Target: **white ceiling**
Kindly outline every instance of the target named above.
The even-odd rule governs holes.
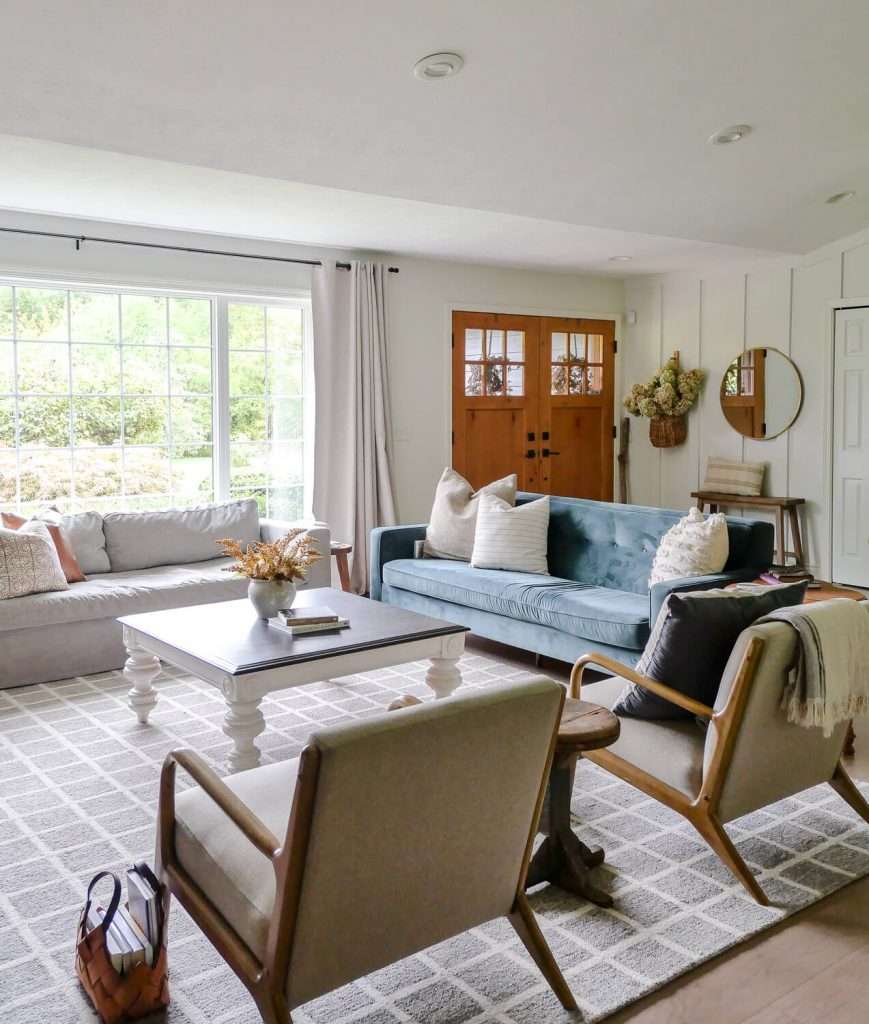
[[[334,0],[234,0],[29,2],[10,0],[3,5],[3,59],[0,63],[0,132],[25,139],[0,139],[0,206],[270,238],[569,269],[648,270],[730,259],[772,251],[805,252],[869,224],[869,2],[857,0],[557,0],[534,5],[526,0],[368,0],[363,4]],[[420,82],[410,74],[415,59],[439,49],[456,49],[466,58],[463,73],[443,82]],[[706,144],[709,133],[740,121],[756,129],[745,141],[726,148]],[[833,207],[824,198],[843,189],[857,189],[858,199]],[[607,264],[608,256],[632,254],[631,264]]]

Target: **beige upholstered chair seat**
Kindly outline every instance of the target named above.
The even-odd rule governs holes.
[[[272,914],[275,896],[275,872],[269,860],[257,853],[232,821],[205,792],[197,787],[177,795],[176,802],[176,852],[180,863],[259,959],[264,958],[268,928]],[[227,777],[225,783],[276,836],[286,834],[296,783],[299,761],[295,759]]]
[[[608,748],[610,754],[621,758],[665,783],[692,800],[696,798],[702,785],[704,753],[706,733],[694,720],[652,721],[620,716],[621,731],[618,740]],[[623,679],[613,677],[588,683],[583,688],[583,698],[611,709],[627,684]]]

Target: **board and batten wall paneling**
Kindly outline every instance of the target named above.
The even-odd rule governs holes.
[[[803,513],[803,536],[809,566],[818,576],[830,578],[832,503],[830,482],[832,393],[832,311],[838,300],[869,305],[869,230],[802,257],[783,257],[717,274],[670,274],[629,279],[625,284],[625,309],[637,313],[636,324],[626,327],[623,372],[625,387],[648,378],[673,349],[680,349],[685,367],[698,366],[708,372],[706,387],[697,407],[688,416],[688,442],[678,448],[654,452],[648,444],[646,421],[635,421],[630,453],[631,497],[637,503],[658,504],[679,509],[688,507],[690,491],[702,484],[707,456],[713,454],[766,463],[765,493],[805,497],[808,503]],[[779,349],[792,357],[804,381],[804,403],[795,425],[780,438],[769,441],[743,439],[727,425],[720,410],[719,391],[723,370],[742,348],[767,346]],[[755,510],[745,510],[745,516],[770,518]]]

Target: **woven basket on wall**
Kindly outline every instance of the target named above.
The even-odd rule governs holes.
[[[685,416],[655,416],[650,419],[650,441],[653,446],[659,448],[674,447],[683,444],[687,437],[687,425]]]

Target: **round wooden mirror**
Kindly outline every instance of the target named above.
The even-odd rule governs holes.
[[[722,411],[729,424],[744,437],[763,440],[772,439],[787,430],[799,415],[803,399],[803,385],[798,369],[788,356],[773,348],[754,348],[743,352],[730,363],[722,379],[720,397]]]

